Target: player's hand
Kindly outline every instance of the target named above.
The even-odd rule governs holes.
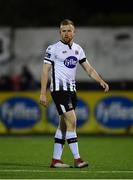
[[[41,94],[40,97],[40,101],[39,99],[40,104],[44,106],[45,107],[47,107],[48,103],[46,94]]]
[[[109,90],[109,86],[106,82],[102,81],[101,80],[100,85],[104,88],[104,92],[108,92]]]

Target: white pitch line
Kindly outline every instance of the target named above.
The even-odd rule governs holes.
[[[89,171],[77,171],[65,170],[61,171],[63,170],[59,171],[51,170],[33,170],[19,169],[2,169],[4,170],[0,170],[0,172],[26,172],[30,173],[28,172],[39,173],[49,173],[47,172],[53,173],[51,172],[56,173],[56,172],[59,173],[65,173],[63,172],[69,173],[78,172],[82,173],[86,173]]]
[[[92,172],[101,173],[133,173],[133,170],[129,171],[131,170],[124,170],[126,171],[122,170],[124,171],[116,170],[108,171],[104,171],[100,170],[102,171],[94,171]]]
[[[89,171],[88,169],[88,171],[82,170],[77,171],[76,169],[76,171],[68,170],[54,171],[56,170],[36,170],[38,169],[34,170],[36,169],[31,170],[25,169],[2,169],[4,170],[0,170],[0,172],[11,172],[13,173],[18,172],[22,172],[31,173],[29,172],[38,173],[49,173],[47,172],[56,173],[75,173],[73,172],[78,173],[90,173],[88,174],[95,173],[102,174],[106,173],[104,174],[115,173],[122,173],[133,174],[133,170],[128,171],[130,170],[125,171],[127,170],[123,171],[118,170],[114,171],[116,170],[108,171],[110,170],[106,171],[99,170],[93,171],[94,170]]]

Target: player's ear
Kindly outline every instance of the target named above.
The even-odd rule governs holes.
[[[76,31],[74,28],[73,33],[74,36],[76,32]]]
[[[74,35],[76,33],[76,29],[77,28],[73,27],[74,29],[73,28]]]

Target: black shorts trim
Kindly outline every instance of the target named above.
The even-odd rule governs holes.
[[[57,110],[59,114],[60,115],[61,115],[66,112],[67,112],[76,108],[77,102],[77,96],[75,91],[71,92],[72,91],[55,91],[51,92],[51,95],[56,106]]]

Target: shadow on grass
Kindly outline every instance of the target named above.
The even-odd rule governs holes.
[[[12,167],[17,167],[15,166],[20,167],[30,167],[28,168],[32,167],[31,168],[35,167],[33,168],[43,167],[41,168],[45,167],[43,168],[49,168],[49,165],[44,164],[30,163],[21,163],[17,162],[19,163],[15,162],[7,162],[9,163],[4,162],[0,162],[0,168],[1,166],[0,170],[3,166],[3,168],[7,167],[5,168],[9,168],[10,165],[10,169]]]

